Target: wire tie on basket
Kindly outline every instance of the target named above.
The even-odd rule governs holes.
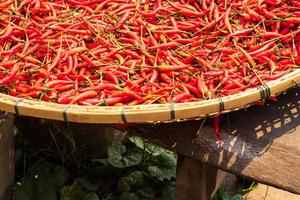
[[[223,100],[220,96],[218,99],[219,99],[220,111],[220,113],[223,113],[225,110],[225,105]]]
[[[258,86],[258,90],[260,91],[260,96],[262,101],[265,102],[266,95],[263,87],[262,86]]]
[[[25,100],[22,98],[20,99],[18,99],[15,103],[14,108],[16,116],[20,116],[19,107],[18,109],[19,104],[23,102]]]
[[[124,105],[121,110],[121,118],[123,123],[126,124],[128,122],[126,118]]]
[[[170,116],[171,114],[171,120],[175,120],[176,119],[176,115],[175,106],[173,102],[170,103],[171,107],[171,111]]]
[[[63,118],[66,123],[69,124],[68,116],[67,115],[68,109],[70,106],[71,105],[66,105],[68,106],[65,106],[63,113]]]
[[[267,84],[263,84],[263,86],[266,90],[267,99],[268,98],[271,96],[271,92],[270,88]]]
[[[258,85],[258,89],[260,92],[261,99],[264,101],[269,97],[270,97],[271,93],[270,88],[267,86],[269,85],[263,84],[259,86]]]

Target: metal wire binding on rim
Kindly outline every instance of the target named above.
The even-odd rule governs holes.
[[[14,109],[16,116],[20,116],[19,107],[18,109],[19,104],[23,102],[25,100],[22,98],[20,99],[19,99],[15,102]]]
[[[170,103],[171,107],[170,116],[171,116],[171,120],[175,120],[176,118],[176,113],[175,106],[173,102]]]
[[[265,101],[265,100],[271,96],[271,91],[269,87],[269,86],[264,83],[264,84],[261,85],[256,88],[260,91],[261,100]]]
[[[125,124],[128,122],[126,118],[125,111],[125,110],[124,106],[122,106],[121,115],[122,122]]]
[[[66,123],[69,124],[68,116],[67,115],[67,111],[70,106],[71,105],[67,105],[67,107],[66,105],[63,111],[63,118]]]
[[[219,99],[220,113],[222,114],[225,110],[225,104],[221,96],[220,98],[219,96],[218,101]]]

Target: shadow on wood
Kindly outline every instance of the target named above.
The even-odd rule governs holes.
[[[140,136],[183,155],[220,168],[226,171],[283,189],[300,194],[300,114],[300,96],[299,89],[295,88],[278,97],[278,102],[273,102],[265,106],[253,106],[247,109],[238,111],[222,116],[222,131],[223,145],[218,145],[213,133],[212,122],[207,120],[202,124],[203,121],[192,121],[177,123],[149,125],[143,125],[131,128],[128,132],[132,135]]]

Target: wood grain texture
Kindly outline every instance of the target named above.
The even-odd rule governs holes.
[[[6,113],[4,114],[0,112],[0,200],[6,200],[11,199],[14,183],[14,160],[14,125],[14,120],[13,115],[9,115]]]
[[[210,119],[204,121],[196,121],[168,124],[144,125],[131,128],[128,132],[132,135],[137,135],[148,139],[153,142],[177,152],[181,154],[211,165],[216,166],[228,172],[253,179],[291,192],[300,194],[300,90],[298,87],[287,92],[279,97],[277,102],[273,102],[265,106],[254,106],[248,109],[234,112],[222,116],[221,119],[222,124],[221,129],[223,141],[221,145],[217,143],[213,133],[212,123]]]
[[[176,187],[176,200],[207,200],[212,198],[217,189],[220,185],[225,177],[226,173],[222,171],[215,167],[209,166],[204,164],[199,161],[187,157],[179,156],[177,164]]]

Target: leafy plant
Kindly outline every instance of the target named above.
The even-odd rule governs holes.
[[[32,169],[27,176],[24,177],[16,183],[15,188],[15,198],[22,200],[57,200],[57,194],[65,184],[68,178],[68,173],[63,166],[55,166],[52,164],[45,161],[40,163]]]
[[[61,197],[60,195],[61,200],[99,200],[99,199],[96,193],[88,190],[83,187],[82,186],[79,182],[75,181],[72,185],[68,186],[64,186],[61,190]]]
[[[174,192],[176,169],[176,158],[173,153],[151,144],[137,137],[127,138],[121,141],[117,139],[106,147],[106,155],[89,157],[80,157],[83,151],[88,151],[89,146],[87,145],[83,148],[76,144],[76,141],[68,131],[68,139],[65,145],[73,147],[65,149],[63,154],[59,153],[53,153],[48,149],[36,149],[26,138],[26,134],[22,133],[23,129],[19,128],[16,135],[18,158],[16,161],[17,175],[18,179],[15,185],[15,200],[22,200],[98,200],[102,199],[109,200],[135,200],[133,199],[153,200],[159,197],[163,200],[170,200],[174,199]],[[52,138],[56,144],[58,140],[57,136],[64,133],[66,129],[59,129],[56,124],[54,129],[49,130]]]
[[[217,191],[217,192],[214,198],[216,200],[244,200],[243,196],[240,194],[239,193],[234,195],[235,196],[231,196],[226,193],[222,187]]]
[[[113,166],[119,168],[124,168],[134,166],[140,164],[142,160],[143,155],[142,150],[138,148],[134,144],[128,144],[127,148],[124,144],[123,144],[119,142],[115,143],[112,144],[112,145],[108,147],[108,157],[107,162]]]
[[[117,139],[112,139],[100,153],[90,150],[98,147],[96,142],[85,144],[79,143],[72,132],[72,127],[65,127],[63,123],[54,123],[46,126],[49,130],[52,139],[51,144],[55,144],[55,148],[36,148],[32,141],[28,139],[24,133],[29,130],[22,126],[18,125],[16,131],[15,145],[16,159],[16,179],[14,197],[15,200],[122,200],[152,200],[156,199],[165,200],[175,200],[176,156],[171,152],[150,143],[138,137],[134,137]],[[225,191],[221,188],[217,193],[214,200],[242,200],[243,198],[240,194],[242,190],[236,195],[232,197],[228,196]],[[59,146],[62,142],[63,146]]]

